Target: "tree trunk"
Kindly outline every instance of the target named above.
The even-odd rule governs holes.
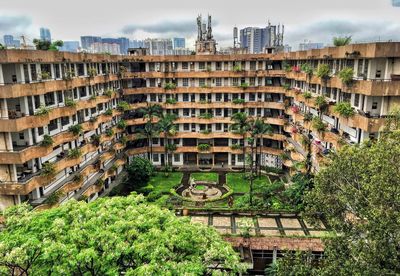
[[[250,170],[250,206],[253,206],[253,188],[254,166],[254,146],[252,143],[251,148],[251,156],[250,161],[251,159]]]
[[[167,160],[169,160],[168,153],[168,146],[167,148],[168,144],[167,134],[168,133],[164,132],[164,145],[165,153],[164,151],[165,158],[164,156],[165,166],[164,164],[165,168],[169,165],[169,161]]]
[[[242,148],[243,154],[242,152],[243,158],[243,171],[245,174],[246,170],[246,166],[245,162],[246,154],[245,139],[245,134],[243,134],[243,150]]]
[[[153,151],[152,138],[154,137],[150,136],[149,138],[150,152],[150,156],[149,160],[152,162]]]
[[[259,141],[259,152],[258,167],[258,176],[261,176],[261,164],[262,148],[262,136],[260,136]],[[256,151],[257,153],[257,149],[256,147]]]

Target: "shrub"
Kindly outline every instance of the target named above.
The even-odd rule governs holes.
[[[74,76],[75,78],[75,72],[72,70],[66,70],[63,79],[69,81],[70,79],[71,81]]]
[[[129,179],[128,183],[129,183],[131,190],[137,190],[144,186],[149,182],[150,178],[150,177],[154,172],[154,168],[152,164],[148,159],[140,157],[134,157],[131,162],[128,166],[127,171],[128,171]]]
[[[285,84],[282,85],[282,86],[286,91],[290,89],[290,84],[285,83]]]
[[[44,164],[43,162],[42,168],[40,174],[40,175],[45,176],[49,176],[54,175],[56,171],[55,172],[55,167],[54,163],[46,162]]]
[[[232,144],[231,147],[232,150],[237,150],[242,149],[242,146],[239,144]]]
[[[324,96],[320,95],[315,98],[315,104],[319,110],[321,110],[327,107],[327,102]]]
[[[347,67],[343,69],[339,72],[339,75],[338,75],[341,80],[345,85],[350,85],[353,80],[354,70],[352,69],[353,68]]]
[[[175,83],[169,82],[167,82],[166,84],[165,82],[164,89],[169,90],[177,89],[175,88],[177,87]]]
[[[211,132],[211,130],[209,129],[206,129],[199,131],[203,134],[210,134]]]
[[[45,147],[52,145],[54,142],[51,136],[46,134],[43,137],[43,139],[41,143],[42,146],[47,146]]]
[[[178,101],[174,98],[167,98],[166,101],[167,104],[176,104],[177,102]]]
[[[76,102],[71,98],[66,98],[65,101],[65,106],[70,107],[74,107],[76,106]]]
[[[312,120],[312,127],[319,132],[323,132],[325,131],[327,126],[326,125],[322,120],[322,119],[318,117],[314,117]]]
[[[312,93],[308,91],[307,91],[303,93],[303,97],[306,99],[308,99],[312,98]]]
[[[238,72],[242,71],[242,69],[240,65],[235,65],[234,67],[233,65],[233,70],[234,72]]]
[[[317,76],[322,79],[328,79],[330,76],[330,69],[328,64],[320,64],[318,67],[317,72]]]
[[[312,75],[313,73],[313,68],[307,63],[305,63],[301,65],[301,71],[302,71],[308,75]]]
[[[354,116],[355,112],[354,109],[349,102],[338,102],[334,107],[334,111],[338,113],[342,116],[346,118],[348,118]]]
[[[113,110],[110,108],[106,110],[104,114],[107,116],[112,116],[113,114]]]
[[[104,96],[105,95],[111,98],[114,93],[114,91],[110,89],[108,89],[104,92]]]
[[[96,100],[97,96],[96,94],[93,94],[90,96],[90,100]]]
[[[126,144],[128,140],[129,139],[125,136],[122,136],[119,141],[120,141],[121,144],[126,145]]]
[[[107,129],[105,133],[106,133],[106,135],[110,137],[114,135],[114,133],[113,129],[109,128],[110,129]]]
[[[42,116],[46,115],[50,113],[50,109],[44,105],[42,104],[35,113],[35,116]]]
[[[100,135],[96,134],[91,137],[92,143],[93,145],[98,146],[100,145]]]
[[[213,114],[211,113],[207,113],[209,112],[201,114],[200,113],[199,118],[204,119],[209,119],[213,118]]]
[[[97,70],[94,68],[89,68],[88,70],[88,74],[90,78],[92,78],[97,75]]]
[[[117,108],[119,111],[124,112],[129,110],[130,109],[130,105],[125,101],[122,101],[118,103]]]
[[[292,71],[292,67],[289,65],[291,64],[289,64],[285,61],[283,61],[282,66],[284,70],[288,73],[290,73]]]
[[[41,71],[41,73],[39,75],[40,79],[43,80],[47,80],[51,78],[51,74],[49,72],[45,71]]]
[[[344,37],[335,37],[333,38],[333,42],[334,46],[338,47],[339,46],[344,46],[350,44],[352,40],[352,36],[346,36]]]
[[[249,84],[247,83],[241,83],[240,87],[244,89],[247,89],[249,86]]]
[[[127,126],[127,124],[125,120],[122,119],[118,121],[117,126],[118,129],[125,129]]]
[[[82,125],[78,124],[76,125],[74,125],[69,127],[69,131],[73,133],[75,135],[79,135],[82,131],[83,127],[82,129]]]
[[[76,148],[72,149],[69,149],[68,152],[67,156],[68,158],[73,159],[77,158],[81,156],[81,153],[80,149]]]
[[[244,104],[245,102],[245,100],[240,98],[236,98],[238,99],[233,99],[232,102],[234,104]]]
[[[211,146],[208,144],[199,144],[197,147],[199,151],[207,151],[209,150]]]
[[[82,174],[80,173],[76,173],[78,174],[75,174],[73,178],[73,182],[79,182],[83,181],[83,177],[84,178]]]
[[[63,195],[62,191],[57,191],[53,193],[49,196],[47,198],[45,201],[46,204],[53,205],[58,203],[60,199]]]

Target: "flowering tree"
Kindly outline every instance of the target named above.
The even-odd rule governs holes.
[[[127,197],[102,198],[90,203],[71,201],[60,207],[38,212],[29,210],[28,205],[21,205],[8,209],[5,213],[5,228],[0,233],[0,275],[7,275],[171,275],[203,275],[221,271],[233,274],[241,273],[243,269],[238,256],[229,244],[223,240],[215,230],[199,224],[192,224],[185,218],[178,218],[172,213],[155,205],[148,205],[142,196],[131,195]]]

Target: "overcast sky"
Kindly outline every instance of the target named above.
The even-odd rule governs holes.
[[[392,0],[226,0],[110,0],[106,1],[94,0],[65,0],[61,1],[47,0],[1,0],[0,11],[0,35],[9,34],[17,35],[24,34],[31,40],[39,35],[39,28],[42,26],[50,28],[53,39],[70,40],[79,40],[81,35],[93,35],[114,37],[125,36],[131,39],[137,39],[178,36],[187,38],[189,47],[193,46],[196,33],[196,16],[201,13],[205,17],[209,12],[212,16],[214,21],[213,28],[215,37],[220,46],[232,46],[232,29],[235,25],[240,28],[250,26],[264,27],[270,19],[272,24],[285,23],[285,42],[297,48],[298,44],[305,40],[315,42],[331,43],[332,37],[336,35],[353,35],[353,41],[378,40],[395,40],[400,41],[400,7],[392,7]]]

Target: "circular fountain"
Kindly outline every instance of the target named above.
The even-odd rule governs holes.
[[[179,187],[177,190],[178,193],[184,197],[188,198],[195,201],[207,201],[220,198],[223,195],[228,192],[227,188],[218,184],[214,182],[208,181],[197,181],[191,178],[190,177],[188,185]]]

